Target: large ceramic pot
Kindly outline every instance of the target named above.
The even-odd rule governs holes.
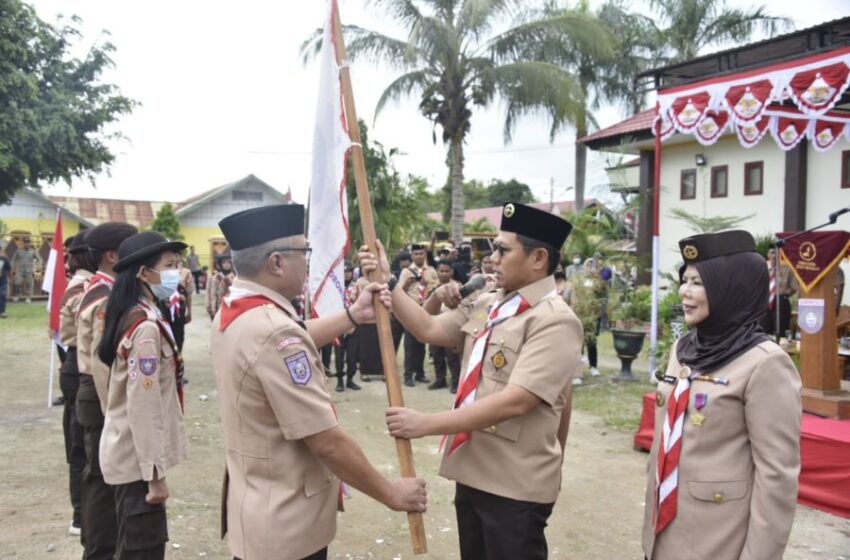
[[[645,332],[640,331],[613,329],[612,332],[615,350],[621,362],[621,369],[618,375],[613,378],[617,381],[637,381],[632,372],[631,365],[635,358],[640,354],[646,334]]]

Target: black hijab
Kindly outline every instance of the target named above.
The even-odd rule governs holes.
[[[709,316],[680,338],[677,345],[677,360],[698,373],[709,373],[718,369],[755,346],[769,339],[760,326],[760,318],[767,310],[769,283],[769,275],[765,259],[755,252],[743,252],[717,257],[694,263],[705,288],[709,306]],[[680,280],[684,272],[684,266],[680,272]]]

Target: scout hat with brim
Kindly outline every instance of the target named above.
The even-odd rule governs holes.
[[[722,232],[701,234],[685,238],[679,241],[679,247],[684,263],[680,269],[680,278],[683,274],[685,269],[689,265],[723,256],[747,252],[756,252],[755,240],[749,232],[742,230],[731,230]]]
[[[159,233],[152,231],[147,231],[130,236],[121,243],[118,249],[118,254],[119,260],[113,268],[114,272],[120,272],[134,264],[142,262],[152,256],[166,252],[178,252],[184,250],[188,245],[178,241],[170,241]]]
[[[505,204],[503,208],[500,231],[512,232],[546,244],[557,249],[561,248],[572,229],[572,225],[561,217],[539,209],[519,203],[514,202]]]
[[[117,250],[123,241],[133,235],[137,234],[138,230],[135,226],[121,222],[106,222],[96,226],[88,231],[85,238],[86,243],[91,251],[110,251]]]
[[[68,254],[73,255],[87,252],[89,250],[89,246],[86,241],[87,233],[90,230],[85,230],[71,237],[66,245]]]

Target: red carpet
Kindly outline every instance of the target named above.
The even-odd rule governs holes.
[[[804,413],[802,423],[801,446],[801,456],[802,466],[799,484],[798,503],[843,517],[850,518],[850,420],[839,421],[820,418]],[[634,436],[634,449],[649,451],[652,445],[655,408],[655,392],[644,394],[642,416],[640,424]]]

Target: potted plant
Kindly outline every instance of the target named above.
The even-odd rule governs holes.
[[[619,373],[614,379],[620,381],[637,381],[631,370],[631,365],[634,360],[641,352],[646,334],[643,325],[650,320],[651,310],[651,290],[646,285],[634,288],[627,288],[615,293],[609,302],[609,315],[617,327],[612,330],[614,347],[621,362],[621,369]]]

